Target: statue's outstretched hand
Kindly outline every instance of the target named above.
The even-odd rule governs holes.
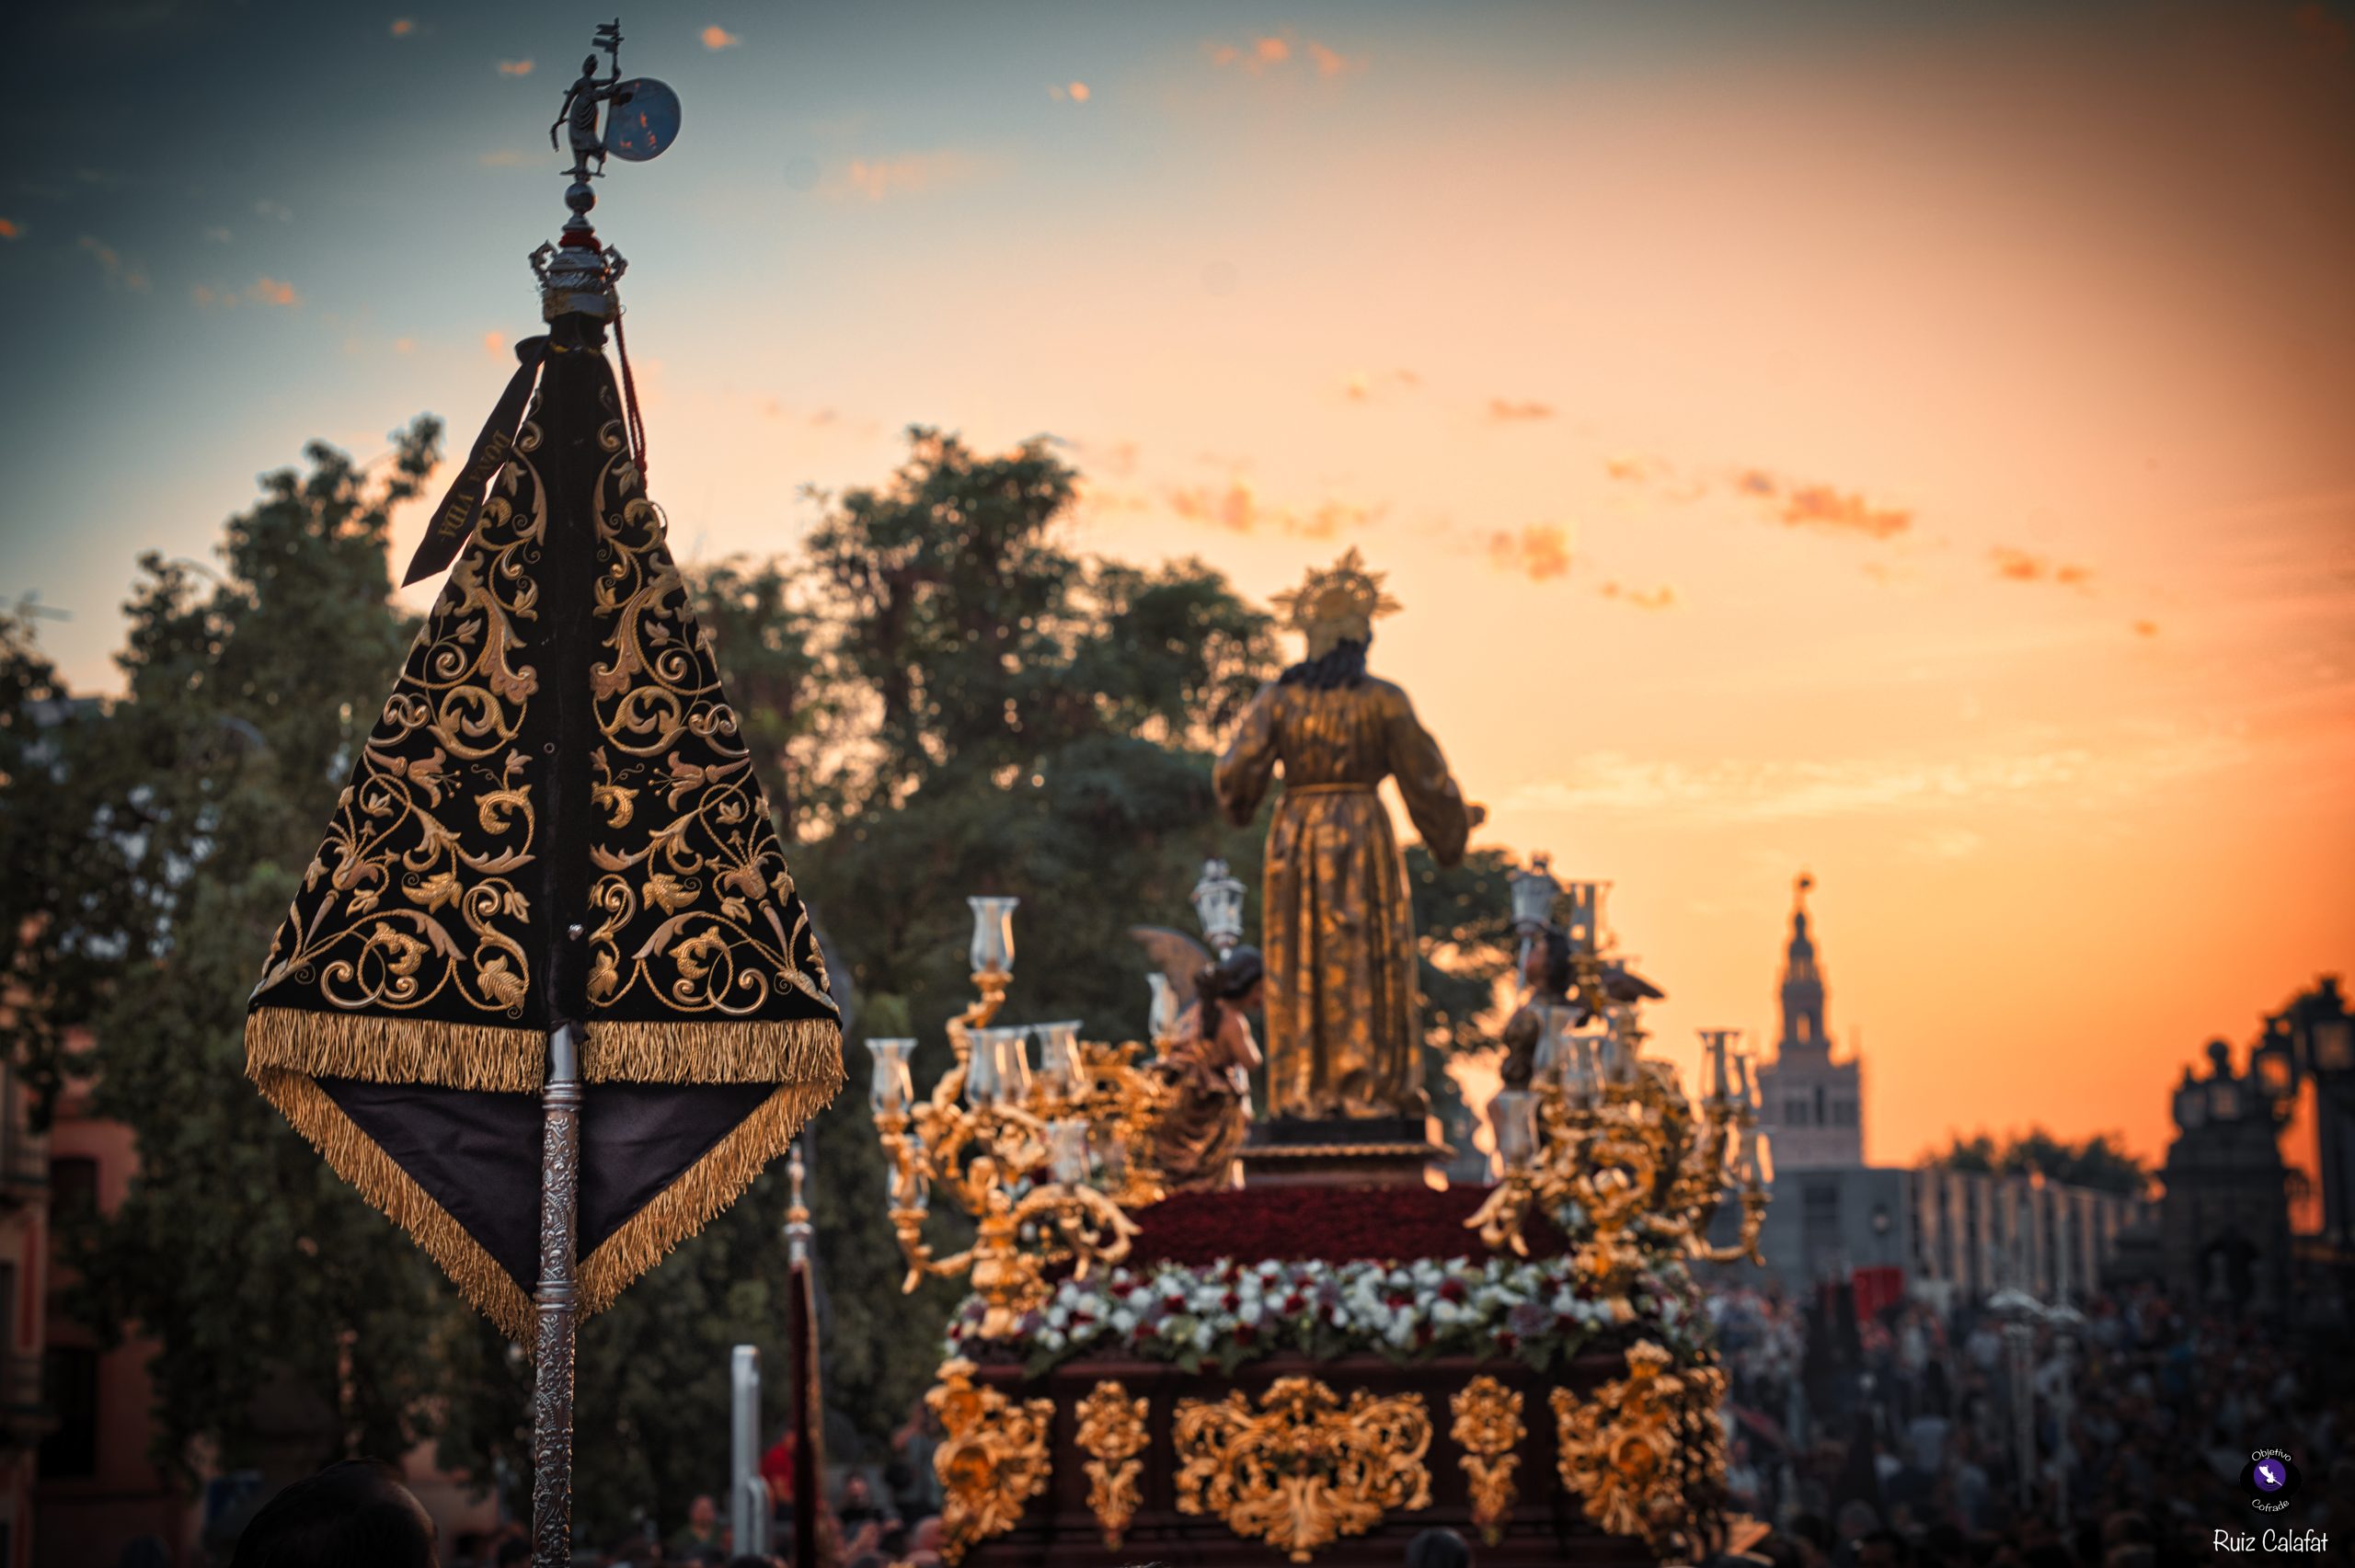
[[[1466,818],[1468,828],[1476,830],[1484,824],[1489,815],[1485,806],[1477,803],[1468,804],[1466,810]]]

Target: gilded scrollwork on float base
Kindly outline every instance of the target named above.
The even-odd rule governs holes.
[[[1564,1486],[1580,1495],[1586,1517],[1607,1533],[1641,1538],[1657,1555],[1686,1545],[1695,1524],[1687,1487],[1696,1481],[1711,1485],[1723,1476],[1723,1452],[1715,1413],[1725,1391],[1725,1375],[1714,1366],[1675,1370],[1670,1351],[1645,1340],[1626,1351],[1627,1375],[1583,1397],[1569,1388],[1557,1388],[1550,1398],[1556,1418],[1559,1476]]]
[[[1218,1516],[1236,1536],[1264,1539],[1299,1563],[1340,1537],[1363,1534],[1378,1526],[1386,1512],[1419,1510],[1430,1506],[1430,1477],[1425,1459],[1432,1436],[1431,1418],[1422,1399],[1414,1393],[1377,1397],[1359,1389],[1344,1402],[1328,1385],[1309,1377],[1278,1379],[1259,1398],[1258,1410],[1238,1391],[1219,1402],[1183,1400],[1177,1406],[1172,1440],[1178,1464],[1175,1492],[1180,1512]]]
[[[1088,1502],[1108,1549],[1117,1550],[1141,1503],[1142,1454],[1147,1446],[1146,1417],[1149,1402],[1143,1397],[1131,1397],[1119,1380],[1101,1380],[1075,1407],[1075,1446],[1089,1457],[1083,1469],[1089,1480]]]
[[[1054,1413],[1054,1402],[1044,1398],[1017,1402],[974,1380],[974,1364],[958,1358],[941,1366],[938,1381],[924,1397],[944,1433],[934,1457],[935,1471],[944,1489],[942,1557],[953,1566],[976,1544],[1012,1529],[1029,1500],[1045,1492],[1051,1471],[1049,1438]]]
[[[1486,1374],[1475,1378],[1451,1398],[1451,1437],[1462,1451],[1459,1464],[1466,1477],[1472,1523],[1489,1545],[1498,1543],[1518,1496],[1514,1474],[1518,1465],[1517,1448],[1525,1436],[1522,1394]]]

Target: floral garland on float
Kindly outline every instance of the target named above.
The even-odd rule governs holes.
[[[1767,1182],[1753,1087],[1731,1031],[1704,1030],[1705,1092],[1690,1100],[1667,1063],[1644,1058],[1637,1004],[1659,992],[1602,950],[1599,884],[1556,885],[1542,865],[1512,878],[1515,923],[1559,949],[1557,977],[1507,1024],[1508,1087],[1489,1108],[1502,1172],[1492,1187],[1170,1192],[1147,1151],[1175,1094],[1140,1045],[1084,1042],[1078,1024],[998,1026],[1012,956],[1011,898],[974,898],[976,1004],[948,1024],[951,1069],[920,1099],[909,1071],[914,1039],[875,1039],[871,1104],[890,1170],[888,1207],[914,1288],[925,1276],[964,1276],[970,1291],[946,1326],[944,1365],[926,1402],[940,1421],[946,1560],[1021,1529],[1005,1550],[1029,1550],[1062,1528],[1058,1468],[1077,1466],[1103,1542],[1116,1549],[1133,1526],[1166,1533],[1171,1516],[1209,1516],[1303,1563],[1335,1541],[1432,1508],[1433,1441],[1446,1433],[1472,1528],[1516,1562],[1566,1543],[1558,1524],[1533,1528],[1529,1436],[1551,1425],[1551,1471],[1593,1530],[1639,1540],[1657,1558],[1698,1551],[1723,1536],[1722,1369],[1692,1263],[1755,1259]],[[936,1256],[925,1236],[936,1188],[971,1219],[971,1245]],[[1140,1398],[1121,1363],[1170,1366],[1187,1379]],[[1738,1240],[1712,1243],[1711,1220],[1726,1196],[1740,1200]],[[1398,1392],[1362,1386],[1370,1358],[1406,1369]],[[1162,1454],[1160,1515],[1143,1513],[1150,1452]],[[1306,1362],[1308,1376],[1280,1363],[1223,1390],[1249,1363]],[[1089,1390],[1034,1398],[1074,1376]]]
[[[1713,1336],[1701,1296],[1687,1269],[1672,1262],[1639,1271],[1628,1290],[1606,1296],[1582,1277],[1574,1257],[1536,1260],[1487,1259],[1220,1262],[1209,1266],[1167,1263],[1060,1282],[1047,1306],[1020,1316],[1009,1335],[985,1335],[988,1306],[970,1296],[948,1324],[945,1354],[982,1365],[1019,1362],[1029,1378],[1086,1354],[1112,1354],[1172,1364],[1189,1373],[1212,1366],[1225,1373],[1250,1360],[1290,1351],[1320,1360],[1371,1354],[1401,1363],[1446,1356],[1514,1358],[1540,1371],[1602,1345],[1644,1337],[1660,1344],[1682,1364],[1708,1353]]]

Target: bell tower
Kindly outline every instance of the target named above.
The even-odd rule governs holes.
[[[1833,1062],[1825,1015],[1827,989],[1818,956],[1806,900],[1815,880],[1804,872],[1795,879],[1793,910],[1779,993],[1780,1026],[1775,1061],[1759,1069],[1760,1126],[1767,1134],[1777,1170],[1858,1168],[1863,1165],[1860,1063],[1855,1059]]]

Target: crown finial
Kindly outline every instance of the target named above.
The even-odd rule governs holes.
[[[1370,641],[1373,618],[1397,612],[1402,606],[1381,589],[1385,575],[1367,571],[1358,548],[1351,546],[1331,568],[1311,569],[1299,588],[1276,595],[1273,601],[1287,612],[1289,623],[1306,636],[1310,658],[1320,658],[1341,641]]]

